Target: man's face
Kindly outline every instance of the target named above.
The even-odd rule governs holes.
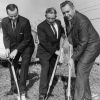
[[[8,9],[8,16],[11,20],[15,21],[18,17],[18,12],[16,8],[14,11],[12,11]]]
[[[68,19],[66,20],[69,20],[70,21],[73,17],[75,13],[75,9],[70,7],[67,3],[65,6],[61,8],[61,10],[63,14],[64,17]]]
[[[56,17],[57,16],[53,13],[49,13],[46,15],[46,19],[49,23],[53,23],[55,21]]]

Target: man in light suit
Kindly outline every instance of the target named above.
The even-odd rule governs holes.
[[[66,26],[68,38],[70,42],[71,43],[72,43],[74,51],[73,54],[72,58],[75,62],[76,73],[76,77],[75,90],[74,100],[92,100],[90,88],[89,83],[89,78],[90,72],[92,68],[94,62],[96,58],[100,53],[100,38],[98,34],[91,23],[89,19],[84,15],[75,10],[75,8],[72,2],[70,1],[66,1],[62,3],[61,3],[60,7],[63,14]]]
[[[4,40],[4,44],[6,49],[6,56],[11,58],[12,59],[13,59],[14,66],[17,76],[18,74],[18,61],[21,55],[22,59],[21,66],[20,77],[18,81],[19,82],[19,86],[21,94],[25,94],[26,84],[26,80],[27,80],[29,64],[31,59],[32,54],[34,50],[34,45],[33,38],[31,32],[31,28],[29,20],[24,17],[20,16],[18,13],[18,7],[14,4],[11,4],[7,5],[6,9],[8,16],[9,17],[7,17],[2,20],[2,26],[4,37],[3,36]],[[11,68],[10,66],[11,82],[11,88],[9,92],[8,93],[8,94],[12,94],[17,92],[16,89],[16,87],[13,76],[11,69]]]
[[[61,22],[60,21],[56,19],[57,13],[55,9],[53,8],[48,8],[45,13],[46,20],[45,20],[42,22],[37,26],[37,30],[39,41],[39,46],[38,48],[37,55],[40,59],[41,67],[41,71],[40,80],[39,91],[40,97],[39,95],[39,100],[44,100],[47,92],[48,86],[51,76],[55,63],[57,56],[58,55],[60,54],[60,50],[59,52],[60,46],[60,41],[61,37],[65,36],[64,35],[64,31],[61,25]]]

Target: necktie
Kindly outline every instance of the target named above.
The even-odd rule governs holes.
[[[52,26],[55,37],[57,38],[57,32],[53,24],[50,25]]]
[[[14,21],[12,21],[12,25],[13,31],[15,30],[16,26]]]
[[[72,24],[71,26],[71,21],[69,21],[69,26],[71,30]]]

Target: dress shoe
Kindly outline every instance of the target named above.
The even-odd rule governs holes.
[[[54,97],[54,94],[50,93],[48,95],[48,99],[50,97]]]
[[[18,90],[16,89],[15,89],[12,91],[16,94],[18,94]]]
[[[14,93],[14,92],[11,88],[9,92],[8,90],[5,94],[6,95],[13,95]]]
[[[39,100],[45,100],[45,95],[40,95],[39,98]]]
[[[29,73],[27,79],[28,80],[30,80],[34,78],[37,79],[39,79],[39,75],[38,74],[34,72],[35,73]]]
[[[7,90],[6,95],[13,95],[14,93],[17,94],[17,92],[18,94],[17,89],[10,89],[10,91],[8,91]]]
[[[48,94],[49,98],[50,96],[54,96],[54,94],[50,93]]]

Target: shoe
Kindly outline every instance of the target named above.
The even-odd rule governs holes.
[[[45,95],[40,95],[39,98],[39,100],[45,100]]]
[[[12,91],[16,94],[18,94],[18,90],[16,89],[15,89]]]
[[[26,97],[24,92],[21,96],[21,100],[26,100]]]
[[[50,93],[48,95],[48,99],[50,97],[54,97],[54,94]]]
[[[17,92],[18,94],[17,89],[10,89],[10,91],[8,91],[7,90],[6,95],[13,95],[14,93],[17,94]]]
[[[38,74],[34,72],[35,73],[29,73],[29,76],[28,74],[27,80],[30,80],[34,78],[39,79],[39,75]]]
[[[8,90],[5,94],[6,95],[13,95],[14,93],[14,92],[11,88],[9,92]]]

